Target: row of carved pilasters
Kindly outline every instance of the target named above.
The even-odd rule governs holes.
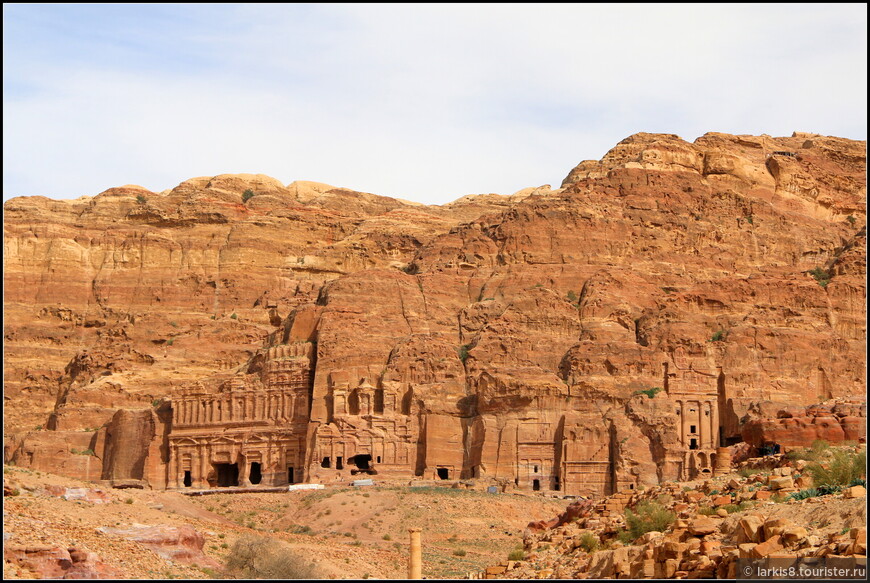
[[[224,423],[235,421],[251,421],[275,419],[290,420],[298,417],[307,412],[307,397],[290,392],[279,392],[281,393],[247,394],[242,397],[234,396],[200,399],[192,398],[177,400],[174,404],[174,417],[173,421],[176,426]]]
[[[713,448],[718,446],[718,410],[717,403],[713,400],[696,400],[678,399],[677,401],[680,405],[681,429],[681,442],[684,447],[688,447],[691,433],[690,427],[693,415],[690,415],[690,407],[695,407],[697,412],[697,432],[699,436],[698,443],[698,448]]]

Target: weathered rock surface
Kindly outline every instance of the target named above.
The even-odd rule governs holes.
[[[42,579],[118,579],[123,575],[119,570],[104,564],[96,553],[91,552],[73,547],[66,549],[58,547],[42,546],[36,547],[10,546],[4,548],[4,557],[5,561],[28,571]]]
[[[635,134],[595,162],[582,162],[555,191],[543,186],[506,197],[481,195],[434,208],[313,183],[282,184],[262,175],[229,175],[192,179],[163,194],[128,186],[72,201],[20,197],[5,204],[7,459],[33,467],[61,462],[63,451],[41,459],[43,433],[70,439],[90,428],[96,471],[105,480],[144,480],[157,488],[349,479],[352,473],[507,479],[521,487],[593,495],[712,474],[721,447],[739,441],[748,421],[773,417],[779,409],[863,394],[866,359],[865,142],[807,134],[778,138],[708,133],[691,144],[669,134]],[[832,441],[861,424],[855,415],[814,416]],[[41,424],[49,429],[11,436]]]
[[[219,568],[218,563],[203,553],[204,536],[190,526],[145,525],[135,524],[128,528],[100,527],[98,531],[108,536],[120,537],[140,544],[152,550],[160,556],[166,559],[191,565],[195,564],[201,567]]]

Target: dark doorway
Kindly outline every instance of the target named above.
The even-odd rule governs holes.
[[[213,465],[217,473],[217,487],[231,487],[238,486],[238,480],[239,470],[237,464],[231,464],[222,463]]]
[[[330,468],[331,466],[331,458],[329,457],[325,457],[322,459],[321,466],[323,468]]]
[[[261,468],[261,464],[258,462],[252,462],[250,468],[249,480],[251,484],[259,484],[262,479]]]
[[[370,469],[370,463],[372,459],[371,455],[364,454],[360,454],[349,458],[348,462],[355,465],[361,470],[366,470]]]
[[[558,476],[557,475],[554,479],[554,490],[556,491],[560,491],[560,481]]]
[[[294,480],[294,468],[292,467],[288,467],[288,483],[291,484],[295,483]]]
[[[449,469],[447,468],[437,468],[436,472],[439,479],[444,480],[448,480],[449,478]]]
[[[192,485],[192,480],[191,471],[187,470],[184,473],[183,485],[186,487],[191,487]]]
[[[696,434],[696,427],[695,425],[691,425],[690,428],[690,433],[694,434],[695,432]]]
[[[540,480],[538,479],[534,479],[533,482],[533,490],[535,491],[539,491],[540,489]]]
[[[381,463],[381,456],[377,456],[377,463]]]
[[[691,437],[689,446],[690,450],[693,450],[698,449],[697,440],[698,439],[692,438]]]
[[[339,455],[336,459],[336,469],[340,470],[343,469],[343,458]]]

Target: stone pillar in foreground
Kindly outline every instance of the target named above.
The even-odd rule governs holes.
[[[713,477],[717,476],[727,474],[731,471],[732,463],[731,449],[728,447],[718,447],[716,450],[716,454],[715,463],[713,469]]]
[[[410,538],[410,549],[408,575],[408,579],[422,579],[422,563],[421,540],[421,528],[409,528]]]

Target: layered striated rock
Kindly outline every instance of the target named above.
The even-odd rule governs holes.
[[[70,202],[17,198],[7,203],[6,265],[9,429],[32,429],[42,419],[56,433],[73,434],[100,426],[102,479],[143,480],[156,487],[197,487],[344,480],[361,473],[395,477],[492,478],[530,489],[556,489],[573,495],[602,495],[668,480],[708,476],[723,465],[720,448],[738,442],[747,423],[780,408],[863,394],[866,339],[865,143],[807,134],[777,138],[710,133],[689,144],[673,134],[635,134],[596,161],[578,164],[556,191],[544,186],[505,197],[483,194],[433,208],[308,182],[283,185],[265,176],[241,175],[193,179],[159,195],[129,186]],[[13,441],[6,458],[33,465],[20,452],[39,449],[40,430]]]

